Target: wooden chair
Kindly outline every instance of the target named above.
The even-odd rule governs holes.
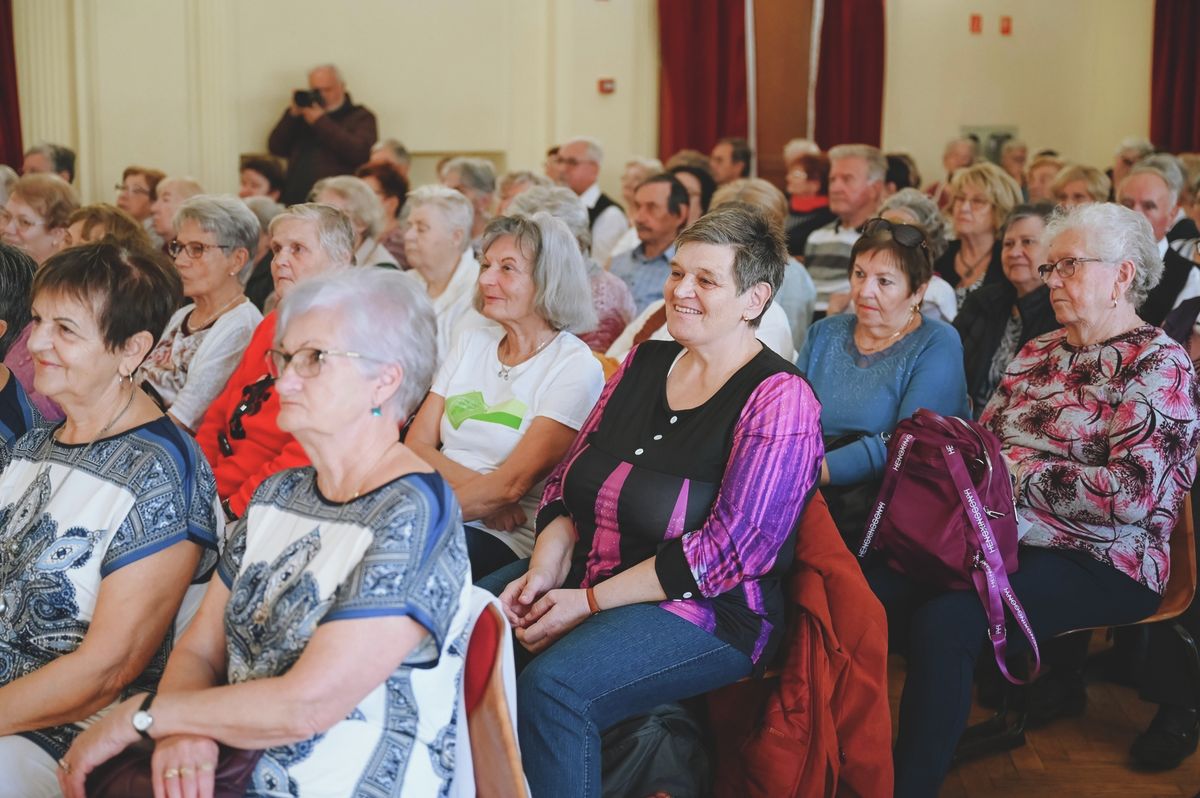
[[[519,749],[504,685],[502,647],[508,634],[508,625],[494,605],[489,604],[484,607],[477,620],[469,641],[464,670],[465,705],[477,796],[481,798],[528,798]]]
[[[1182,509],[1182,513],[1170,537],[1169,545],[1171,566],[1167,585],[1157,612],[1131,626],[1168,622],[1189,653],[1189,667],[1194,680],[1200,684],[1200,651],[1194,638],[1183,625],[1176,620],[1192,603],[1197,589],[1197,560],[1195,532],[1195,505],[1200,499],[1200,479],[1197,479]],[[1026,712],[1024,708],[1013,710],[1003,705],[993,717],[967,729],[960,741],[955,757],[955,765],[986,755],[1015,749],[1025,745]],[[1064,634],[1092,630],[1088,628],[1076,630]]]

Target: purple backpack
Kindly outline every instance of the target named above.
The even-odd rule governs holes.
[[[1023,683],[1009,673],[1005,659],[1006,643],[1005,604],[1031,645],[1035,660],[1034,676],[1041,662],[1037,642],[1023,608],[1010,587],[1007,575],[1017,569],[1017,525],[1012,483],[1000,451],[999,438],[978,423],[922,409],[899,423],[888,444],[888,458],[878,499],[869,517],[858,557],[863,558],[874,546],[892,568],[922,583],[951,590],[974,589],[985,607],[990,637],[999,669],[1011,683]]]

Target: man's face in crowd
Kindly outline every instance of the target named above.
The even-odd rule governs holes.
[[[320,92],[325,110],[330,111],[337,110],[343,103],[345,99],[345,88],[333,70],[324,68],[315,70],[309,74],[309,85],[311,89]]]
[[[1163,179],[1155,174],[1142,172],[1128,177],[1120,186],[1117,199],[1120,204],[1140,213],[1150,222],[1156,241],[1161,241],[1171,227],[1178,209],[1177,203],[1171,201],[1169,187]]]

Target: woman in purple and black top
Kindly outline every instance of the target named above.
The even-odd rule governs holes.
[[[671,342],[647,342],[634,350],[608,384],[572,447],[545,486],[532,559],[495,573],[481,584],[498,591],[521,644],[535,656],[518,680],[518,720],[525,770],[535,797],[600,795],[600,733],[614,724],[664,703],[705,692],[762,669],[778,646],[784,624],[781,579],[791,562],[795,524],[815,486],[823,455],[817,398],[794,367],[757,341],[754,330],[783,278],[786,257],[780,231],[756,210],[733,203],[704,217],[681,235],[664,290]]]
[[[1091,204],[1052,217],[1046,231],[1049,263],[1040,267],[1056,317],[1065,328],[1030,340],[1009,364],[980,420],[1000,438],[1005,461],[1014,479],[1019,536],[1019,569],[1009,578],[1040,643],[1072,629],[1133,623],[1157,611],[1171,569],[1168,541],[1196,473],[1196,450],[1200,440],[1200,393],[1188,353],[1161,330],[1140,320],[1136,309],[1163,273],[1150,225],[1139,214],[1113,204]],[[988,634],[985,612],[973,590],[933,594],[879,563],[866,568],[868,580],[888,611],[891,638],[907,647],[909,659],[895,754],[896,798],[936,795],[970,711],[973,667]],[[1022,650],[1026,642],[1010,623],[1009,652]]]

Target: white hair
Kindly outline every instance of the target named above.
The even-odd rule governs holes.
[[[1136,309],[1143,304],[1148,294],[1161,280],[1163,265],[1151,226],[1142,214],[1114,203],[1086,203],[1070,209],[1059,208],[1050,218],[1043,236],[1044,243],[1048,246],[1061,235],[1073,231],[1081,233],[1091,256],[1112,263],[1131,260],[1135,267],[1135,275],[1126,294],[1128,300]]]
[[[836,146],[830,149],[828,155],[830,162],[850,158],[861,158],[867,163],[867,181],[881,183],[886,179],[887,171],[887,163],[886,158],[880,149],[871,145],[859,144],[846,144]]]
[[[575,137],[563,143],[560,148],[561,149],[573,144],[581,143],[585,145],[585,155],[587,159],[595,162],[599,167],[603,162],[604,153],[602,145],[597,139],[590,137]]]
[[[315,202],[322,191],[330,191],[343,199],[347,206],[344,210],[354,225],[365,229],[365,237],[376,238],[383,229],[386,214],[379,198],[365,181],[360,178],[347,175],[340,175],[322,179],[315,184],[308,199]]]
[[[276,344],[281,341],[291,320],[315,309],[331,310],[340,319],[333,327],[340,347],[367,356],[352,360],[368,377],[377,374],[381,363],[398,365],[402,372],[401,385],[385,403],[401,421],[411,416],[429,390],[438,359],[435,315],[431,303],[415,281],[394,270],[374,267],[336,271],[304,280],[287,293],[279,305]]]
[[[440,185],[425,185],[409,193],[405,205],[406,213],[410,214],[421,207],[428,206],[436,209],[443,216],[451,230],[459,230],[462,234],[460,253],[465,252],[471,241],[471,233],[474,217],[474,209],[472,203],[461,193],[453,189]]]
[[[1134,175],[1144,173],[1155,174],[1163,180],[1169,189],[1172,205],[1176,204],[1185,185],[1185,174],[1182,166],[1176,157],[1167,153],[1158,153],[1146,156],[1132,167],[1126,179]]]
[[[807,138],[793,138],[786,143],[783,149],[783,155],[785,163],[790,162],[799,157],[806,154],[819,155],[821,151],[819,147],[814,140]]]

